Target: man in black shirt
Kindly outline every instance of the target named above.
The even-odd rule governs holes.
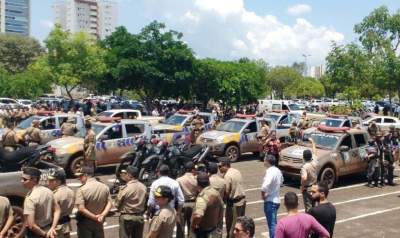
[[[329,192],[329,188],[326,182],[321,182],[316,185],[312,185],[311,192],[312,197],[318,204],[318,206],[312,208],[307,212],[313,217],[330,233],[330,237],[332,238],[336,219],[336,209],[327,199]],[[312,234],[310,238],[319,238],[318,234]]]

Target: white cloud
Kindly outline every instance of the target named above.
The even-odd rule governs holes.
[[[304,4],[296,4],[298,5],[294,5],[288,8],[288,12],[290,15],[297,16],[307,13],[311,12],[312,11],[312,7],[310,5]]]
[[[184,39],[199,57],[212,57],[220,59],[237,59],[241,57],[246,57],[254,59],[263,58],[272,65],[290,64],[296,61],[304,61],[302,54],[311,54],[312,56],[308,58],[308,62],[314,65],[322,63],[330,49],[332,41],[341,43],[344,38],[343,34],[324,26],[317,26],[302,18],[298,18],[293,25],[284,24],[274,15],[259,15],[246,9],[243,0],[141,0],[145,7],[145,15],[150,19],[156,19],[165,23],[169,28],[183,32]]]
[[[53,22],[49,20],[40,20],[40,24],[42,28],[43,27],[47,29],[52,29],[54,26],[54,22]]]

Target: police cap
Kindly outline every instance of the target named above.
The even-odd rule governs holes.
[[[32,167],[26,167],[22,169],[23,173],[24,174],[30,176],[30,178],[35,178],[39,179],[41,175],[41,171],[39,169]]]
[[[172,193],[172,191],[170,187],[161,185],[161,186],[158,187],[154,192],[154,197],[163,198],[167,198],[172,200],[174,197]]]

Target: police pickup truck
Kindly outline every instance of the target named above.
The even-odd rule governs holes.
[[[367,160],[365,160],[365,149],[367,145],[368,138],[368,134],[367,130],[344,127],[337,127],[337,128],[321,125],[316,130],[304,135],[304,141],[298,144],[282,150],[280,156],[279,166],[284,175],[290,177],[300,179],[300,170],[304,163],[303,158],[303,151],[307,149],[313,150],[313,144],[315,145],[315,149],[313,153],[313,163],[315,163],[318,180],[327,182],[329,187],[333,187],[341,176],[355,174],[365,172],[367,168]],[[313,142],[307,141],[311,138]]]
[[[96,135],[96,142],[95,155],[98,166],[107,166],[119,163],[121,155],[129,151],[133,145],[134,140],[138,137],[141,136],[149,139],[152,134],[152,128],[150,123],[146,121],[114,118],[103,118],[99,121],[92,123],[92,128]],[[72,137],[66,137],[54,140],[48,143],[55,151],[56,156],[55,161],[56,164],[64,168],[69,174],[73,174],[80,166],[81,168],[84,158],[84,151],[83,149],[84,139],[86,132],[82,130]]]
[[[65,122],[70,118],[74,118],[74,124],[76,124],[77,128],[83,128],[84,122],[84,118],[76,114],[69,114],[65,113],[57,114],[51,111],[40,111],[35,115],[30,117],[24,120],[17,125],[15,130],[20,141],[24,140],[23,136],[26,131],[32,124],[33,120],[38,120],[40,124],[39,127],[43,139],[42,144],[46,143],[50,141],[58,138],[62,136],[61,129],[61,125]],[[3,128],[0,132],[0,141],[1,137],[5,130]]]

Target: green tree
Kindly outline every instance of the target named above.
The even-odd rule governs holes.
[[[48,37],[45,41],[48,53],[41,59],[42,67],[46,68],[41,72],[45,72],[49,73],[48,78],[50,78],[52,82],[64,88],[70,98],[72,99],[71,91],[79,86],[85,86],[85,88],[94,89],[97,80],[102,77],[106,70],[106,66],[104,62],[104,52],[96,43],[95,39],[88,35],[87,33],[81,32],[74,34],[62,30],[57,24],[56,26],[50,33]]]
[[[296,70],[299,74],[303,75],[306,71],[307,68],[305,62],[294,62],[291,67]]]
[[[274,95],[279,98],[284,98],[284,92],[285,88],[294,82],[302,77],[300,73],[296,70],[291,67],[283,66],[277,66],[279,67],[272,68],[268,73],[266,77],[266,79],[267,87],[271,88]]]
[[[316,79],[309,77],[305,77],[307,78],[301,78],[297,79],[290,85],[286,88],[285,89],[285,95],[287,95],[298,98],[317,97],[322,97],[324,94],[324,87],[322,83]]]
[[[30,64],[38,57],[44,52],[38,41],[32,38],[9,34],[0,34],[0,65],[6,70],[11,73],[17,73],[25,71]]]

